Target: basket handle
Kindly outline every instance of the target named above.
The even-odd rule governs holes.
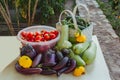
[[[84,8],[85,8],[86,12],[87,10],[87,16],[86,14],[87,18],[86,18],[89,23],[90,19],[90,15],[89,10],[86,5],[79,3],[79,4],[75,6],[73,10],[73,14],[76,15],[76,12],[79,7],[80,6]]]
[[[66,15],[71,15],[72,17],[75,29],[78,30],[78,27],[76,19],[74,14],[69,10],[66,10],[62,11],[59,17],[59,23],[62,24],[61,21],[61,19],[64,12]]]

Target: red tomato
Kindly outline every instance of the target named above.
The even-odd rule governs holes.
[[[27,32],[23,31],[24,32],[21,32],[22,37],[26,37],[27,36]]]
[[[50,39],[55,39],[56,37],[56,35],[52,33],[50,35]]]
[[[43,38],[39,35],[35,37],[35,42],[40,42],[42,39]]]
[[[40,33],[41,32],[37,31],[33,34],[35,34],[35,36],[40,35]]]
[[[59,32],[56,30],[52,30],[54,31],[49,32],[55,34],[57,36]]]
[[[45,35],[44,33],[44,38],[46,41],[50,40],[50,35],[46,33]]]
[[[32,37],[33,39],[34,33],[32,32],[28,32],[27,34],[27,38],[31,39]]]
[[[57,36],[59,33],[57,30],[54,30],[54,34]]]
[[[22,39],[27,41],[34,42],[47,41],[53,39],[54,39],[58,36],[59,32],[57,30],[53,30],[49,32],[45,30],[41,30],[43,31],[38,32],[40,31],[33,32],[35,33],[31,32],[26,32],[24,31],[21,33]]]
[[[49,34],[49,32],[45,30],[42,30],[41,33],[42,35],[47,34]]]

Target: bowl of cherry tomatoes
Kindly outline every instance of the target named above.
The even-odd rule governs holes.
[[[19,31],[17,35],[18,40],[20,40],[23,45],[24,45],[28,44],[33,46],[33,47],[36,51],[38,53],[44,52],[48,50],[50,48],[54,47],[57,42],[58,41],[60,37],[60,33],[59,32],[56,28],[48,26],[42,25],[38,26],[33,26],[25,28]]]

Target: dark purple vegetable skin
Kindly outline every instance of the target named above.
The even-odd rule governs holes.
[[[20,49],[20,54],[21,56],[26,55],[30,57],[32,59],[37,55],[36,51],[34,49],[31,45],[28,44],[24,46]]]
[[[42,70],[41,68],[22,68],[17,62],[15,65],[15,68],[19,73],[28,75],[33,74],[39,74],[43,71]]]
[[[56,51],[56,58],[58,62],[62,60],[64,56],[63,55],[60,51]]]
[[[70,51],[69,49],[64,48],[62,49],[61,50],[62,54],[65,56],[69,55]]]
[[[57,75],[58,77],[68,69],[68,67],[65,67],[61,69],[57,72]]]
[[[32,65],[32,67],[36,67],[40,62],[42,58],[42,54],[40,52],[34,59]]]
[[[44,66],[52,66],[56,65],[55,57],[55,53],[50,53],[52,52],[47,51],[44,56],[44,63],[41,64]]]
[[[39,74],[45,75],[49,75],[58,73],[54,70],[50,69],[45,69],[47,70],[41,70],[43,71]]]
[[[58,64],[53,67],[54,70],[58,70],[66,66],[67,63],[69,59],[68,57],[64,57]]]
[[[69,64],[68,69],[63,73],[70,73],[71,72],[75,69],[76,65],[76,61],[74,59],[70,59],[70,66]]]

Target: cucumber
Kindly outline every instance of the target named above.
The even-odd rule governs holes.
[[[60,40],[58,42],[56,47],[58,47],[56,48],[60,50],[64,48],[68,48],[72,47],[71,41],[70,43],[68,40],[68,35],[69,31],[68,33],[69,30],[68,25],[62,25],[61,27],[61,31]]]
[[[79,66],[85,66],[86,64],[82,58],[78,55],[74,55],[73,59],[76,60],[76,65]]]
[[[62,47],[60,48],[71,48],[72,46],[71,42],[65,40],[62,44]]]
[[[72,50],[70,49],[69,57],[72,58],[73,58],[75,54],[74,54]]]
[[[83,53],[82,58],[85,62],[86,64],[90,64],[95,60],[97,48],[96,44],[92,41],[90,44],[89,48]]]
[[[70,52],[69,57],[75,60],[76,61],[76,65],[79,66],[85,66],[87,64],[83,61],[85,60],[81,60],[83,59],[78,55],[75,55],[73,51],[70,49]]]
[[[79,43],[73,46],[73,49],[74,53],[79,55],[83,53],[89,46],[90,42],[85,42],[83,43]]]

